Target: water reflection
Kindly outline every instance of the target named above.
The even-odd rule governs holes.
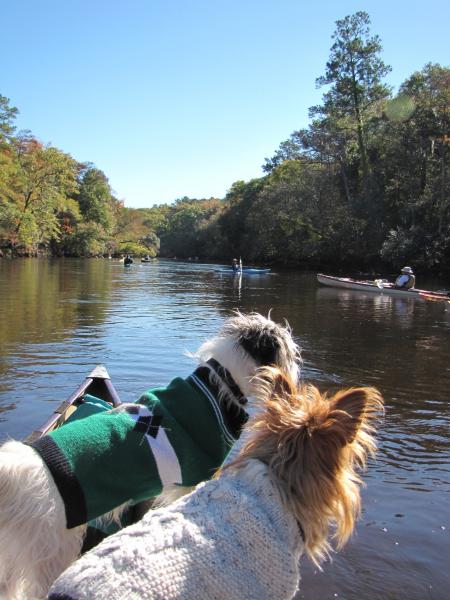
[[[239,301],[241,300],[242,282],[242,272],[240,272],[233,275],[233,287],[236,292],[237,296],[237,300]]]
[[[25,435],[50,412],[50,408],[70,393],[95,363],[105,363],[123,400],[133,400],[149,386],[166,384],[173,376],[189,374],[193,362],[184,352],[195,350],[199,344],[215,332],[232,310],[270,312],[275,320],[287,319],[303,347],[303,377],[316,383],[322,389],[364,384],[378,386],[386,399],[387,414],[379,436],[381,450],[367,473],[363,520],[351,545],[320,573],[304,562],[302,590],[299,597],[360,599],[389,598],[450,598],[450,575],[448,571],[450,467],[450,304],[319,287],[314,273],[274,272],[266,276],[223,276],[214,270],[218,266],[157,260],[127,268],[115,261],[87,260],[42,261],[41,260],[0,261],[0,437]]]
[[[23,260],[2,262],[2,277],[0,281],[1,308],[0,317],[0,348],[3,354],[5,345],[21,343],[31,340],[35,342],[46,342],[67,337],[80,325],[94,325],[104,319],[111,286],[111,279],[98,261],[86,261],[86,267],[80,270],[77,264],[69,261]]]
[[[414,310],[420,300],[401,297],[390,296],[386,294],[378,293],[368,293],[343,289],[323,288],[317,288],[317,300],[335,300],[345,310],[350,308],[351,312],[365,313],[371,310],[371,316],[374,321],[381,321],[385,324],[387,316],[391,320],[395,320],[396,324],[402,329],[408,329],[412,324],[414,317]]]

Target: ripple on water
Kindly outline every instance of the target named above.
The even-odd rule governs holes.
[[[194,366],[186,351],[194,351],[206,339],[215,333],[232,309],[255,310],[267,315],[269,308],[277,321],[286,317],[303,347],[303,378],[318,384],[321,390],[372,384],[380,389],[386,401],[386,414],[378,436],[380,449],[364,477],[367,487],[363,492],[363,517],[350,544],[319,572],[302,560],[301,599],[334,598],[349,600],[450,599],[450,572],[448,568],[450,468],[450,368],[449,353],[450,313],[437,304],[318,287],[314,274],[279,271],[269,278],[224,278],[213,272],[214,265],[158,261],[125,269],[118,261],[58,261],[23,261],[0,263],[0,440],[7,435],[20,438],[45,419],[53,407],[70,394],[97,362],[105,364],[123,401],[134,401],[148,387],[167,384],[173,376],[186,376]]]

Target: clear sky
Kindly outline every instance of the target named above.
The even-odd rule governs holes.
[[[336,20],[363,9],[371,15],[372,31],[382,38],[384,60],[393,70],[387,81],[395,88],[429,61],[450,67],[450,0],[317,0],[13,0],[2,2],[0,93],[19,109],[18,128],[30,130],[40,141],[56,146],[80,161],[89,161],[105,172],[115,193],[128,207],[142,207],[171,202],[182,195],[194,198],[223,197],[234,181],[262,176],[261,165],[293,131],[308,125],[308,107],[320,102],[323,90],[315,90],[315,79],[324,73]]]

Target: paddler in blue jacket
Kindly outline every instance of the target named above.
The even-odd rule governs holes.
[[[415,284],[415,277],[412,270],[410,266],[406,266],[401,269],[401,273],[395,281],[395,288],[402,289],[409,289],[414,288]]]

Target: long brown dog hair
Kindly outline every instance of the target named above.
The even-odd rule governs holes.
[[[380,393],[373,387],[359,387],[341,391],[329,398],[312,385],[306,384],[299,386],[275,367],[264,367],[258,371],[256,394],[264,402],[262,407],[247,424],[246,440],[236,459],[224,468],[239,469],[244,467],[249,459],[257,459],[267,464],[276,486],[286,507],[296,518],[304,535],[305,550],[316,566],[329,555],[331,548],[329,541],[330,527],[335,528],[333,537],[338,548],[342,547],[351,535],[361,510],[360,489],[362,480],[355,470],[365,466],[367,455],[374,454],[376,447],[373,435],[375,422],[383,411],[383,403]]]

